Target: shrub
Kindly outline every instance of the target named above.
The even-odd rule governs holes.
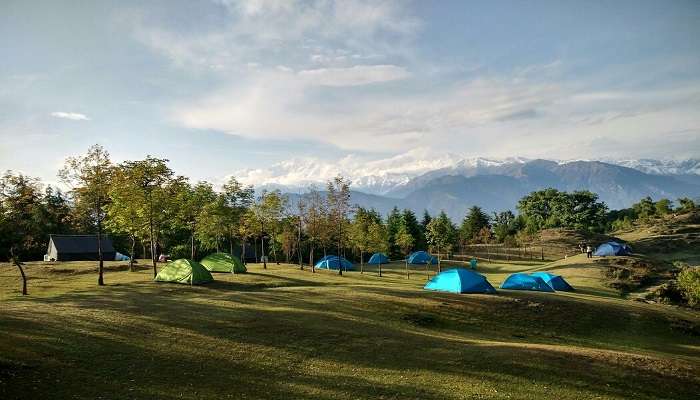
[[[686,267],[677,275],[677,284],[690,306],[695,306],[700,305],[700,268],[696,267]]]
[[[186,245],[176,245],[171,247],[170,246],[169,253],[171,259],[190,258],[191,254],[191,250],[190,246]]]

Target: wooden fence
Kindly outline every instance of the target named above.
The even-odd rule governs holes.
[[[517,247],[510,247],[503,244],[475,244],[464,246],[460,248],[458,253],[445,254],[445,253],[440,254],[440,259],[448,259],[456,261],[468,261],[474,258],[490,262],[494,260],[509,261],[550,261],[559,259],[579,253],[579,249],[574,247],[564,246],[531,244]]]

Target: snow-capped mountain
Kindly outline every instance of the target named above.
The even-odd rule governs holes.
[[[368,160],[355,156],[348,156],[335,160],[315,158],[295,158],[273,164],[267,168],[247,169],[237,171],[233,174],[244,184],[251,184],[260,189],[277,189],[293,192],[304,192],[311,184],[321,188],[328,180],[340,175],[350,180],[354,190],[371,194],[395,196],[410,189],[410,185],[416,178],[423,177],[428,179],[449,175],[473,176],[488,174],[499,174],[514,166],[521,165],[530,160],[523,158],[494,159],[477,157],[473,158],[466,158],[453,154],[437,154],[424,149],[416,149],[403,154],[380,160]]]
[[[408,153],[380,160],[367,160],[353,155],[336,160],[308,158],[283,161],[262,169],[249,169],[237,172],[235,176],[244,183],[253,185],[258,189],[278,189],[287,193],[304,193],[311,184],[322,190],[326,182],[340,174],[352,182],[353,197],[359,204],[385,212],[395,205],[421,212],[424,208],[434,213],[444,209],[451,217],[460,218],[470,205],[479,205],[490,211],[514,209],[518,199],[531,191],[551,187],[563,190],[589,190],[595,192],[612,208],[624,208],[644,197],[676,199],[683,196],[700,197],[700,162],[696,160],[677,161],[639,160],[598,161],[592,160],[532,160],[518,157],[499,159],[478,157],[468,158],[450,154],[436,154],[420,149]]]
[[[700,159],[676,160],[635,159],[630,159],[628,160],[609,160],[608,162],[618,165],[638,170],[649,174],[658,175],[700,175]]]
[[[455,165],[464,158],[453,154],[436,154],[423,149],[416,149],[403,154],[379,160],[370,160],[352,155],[337,159],[303,158],[295,158],[273,164],[266,168],[238,170],[234,174],[242,183],[254,185],[258,188],[277,189],[285,189],[295,192],[303,191],[311,185],[322,187],[327,181],[339,175],[351,180],[353,189],[373,194],[386,194],[398,186],[405,185],[412,179],[428,172],[450,167]]]

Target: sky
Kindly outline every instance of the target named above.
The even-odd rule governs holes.
[[[520,157],[558,159],[696,158],[700,156],[700,1],[361,1],[231,0],[195,1],[0,1],[0,9],[0,170],[13,169],[53,182],[65,157],[84,153],[92,143],[104,145],[116,161],[142,158],[149,154],[169,159],[176,173],[220,183],[228,175],[259,176],[273,163],[314,164],[316,168],[340,163],[381,167],[410,156],[410,163],[433,163],[451,157]]]

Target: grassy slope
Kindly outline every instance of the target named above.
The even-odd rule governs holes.
[[[496,287],[509,272],[552,268],[582,290],[574,294],[500,291],[498,295],[453,295],[420,290],[426,278],[424,271],[412,271],[411,279],[406,281],[401,264],[389,267],[384,278],[353,272],[340,277],[326,271],[313,274],[288,265],[250,266],[246,275],[215,274],[216,283],[198,287],[152,283],[150,271],[107,271],[107,287],[97,288],[92,263],[71,263],[48,267],[37,264],[28,266],[30,297],[16,296],[17,273],[10,265],[0,263],[0,398],[200,398],[443,399],[484,398],[522,399],[639,398],[695,398],[700,388],[700,338],[669,328],[669,318],[700,322],[697,314],[672,308],[622,300],[600,283],[598,269],[582,256],[547,265],[483,264],[479,267]]]

